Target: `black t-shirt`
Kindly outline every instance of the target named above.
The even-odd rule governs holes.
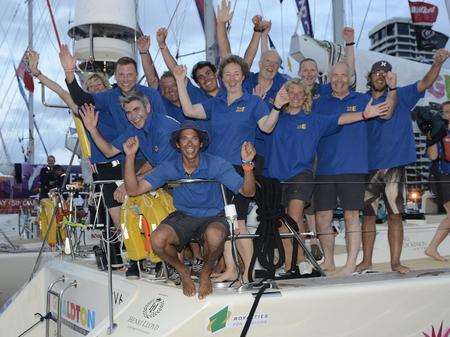
[[[41,169],[40,174],[40,191],[41,197],[47,197],[48,192],[52,189],[56,187],[60,187],[62,183],[63,179],[64,172],[60,165],[54,165],[53,168],[46,166]]]

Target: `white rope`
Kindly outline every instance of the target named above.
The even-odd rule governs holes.
[[[242,28],[240,38],[238,53],[239,56],[241,52],[241,50],[242,44],[244,32],[247,21],[248,12],[249,6],[249,0],[247,0],[247,4],[245,13],[244,22],[242,26]]]

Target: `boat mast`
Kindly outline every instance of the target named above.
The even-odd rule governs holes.
[[[204,18],[205,26],[205,40],[206,60],[214,64],[215,64],[217,56],[216,47],[216,37],[215,30],[216,32],[215,26],[216,27],[214,7],[212,0],[205,0],[204,4],[205,4]]]
[[[28,158],[27,162],[31,164],[35,164],[34,133],[34,115],[33,92],[29,92],[28,99],[28,149],[27,158]],[[33,0],[28,0],[28,49],[33,50]]]
[[[450,0],[445,0],[446,8],[447,10],[447,14],[450,21]]]
[[[344,45],[344,41],[342,37],[342,31],[344,27],[345,21],[345,15],[344,0],[333,0],[332,2],[333,32],[333,42],[337,44]]]

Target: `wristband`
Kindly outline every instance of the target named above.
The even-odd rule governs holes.
[[[31,73],[33,77],[37,78],[38,77],[42,74],[41,71],[38,70],[36,73]]]
[[[346,46],[350,46],[355,45],[355,42],[350,42],[345,44]]]
[[[255,27],[254,26],[253,31],[256,32],[262,33],[264,30],[265,29],[259,29]]]
[[[140,52],[138,53],[142,55],[149,54],[149,51],[145,51],[147,52]]]
[[[393,91],[397,90],[397,87],[392,88],[388,87],[389,91]]]
[[[272,108],[273,109],[279,112],[283,111],[282,110],[282,107],[276,107],[275,103]]]

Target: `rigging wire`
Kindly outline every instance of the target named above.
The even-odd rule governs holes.
[[[243,38],[245,28],[247,21],[248,12],[249,6],[250,1],[248,0],[247,1],[247,5],[246,7],[244,19],[244,23],[242,24],[242,28],[241,32],[239,45],[238,54],[239,55],[241,54],[241,50]]]
[[[373,0],[369,0],[368,6],[367,6],[365,14],[363,21],[362,26],[359,32],[356,44],[356,47],[358,47],[360,39],[362,35],[362,33],[364,29],[365,24],[372,1]]]
[[[330,22],[331,15],[332,9],[332,1],[330,1],[329,10],[327,16],[326,25],[323,39],[325,40],[327,39],[327,35]]]
[[[283,9],[283,2],[280,2],[280,11],[281,29],[281,35],[282,49],[282,53],[281,60],[285,59],[284,58],[285,53],[284,36],[284,26]]]

